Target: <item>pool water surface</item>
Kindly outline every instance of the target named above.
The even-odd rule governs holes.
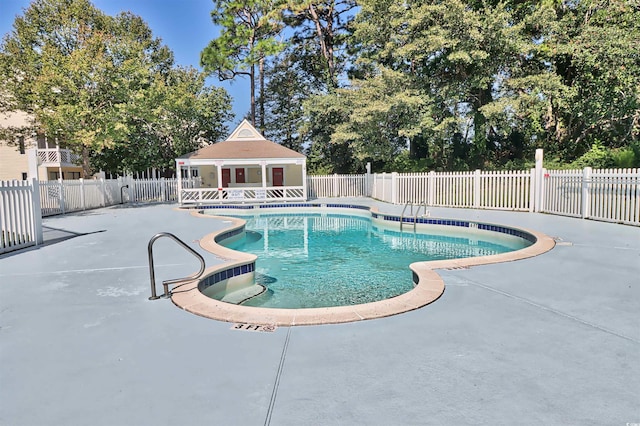
[[[409,265],[414,262],[482,256],[505,253],[526,247],[532,243],[517,237],[474,232],[469,231],[448,235],[416,233],[411,230],[403,232],[379,227],[368,217],[333,214],[265,214],[257,216],[235,216],[246,220],[246,238],[224,245],[232,249],[257,255],[255,270],[256,282],[267,287],[267,292],[242,303],[246,306],[290,309],[328,307],[362,304],[387,299],[410,291],[414,286]]]

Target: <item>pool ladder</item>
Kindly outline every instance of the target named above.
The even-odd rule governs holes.
[[[402,233],[405,214],[407,207],[410,207],[410,211],[409,214],[413,216],[413,231],[416,232],[417,219],[421,209],[425,209],[422,217],[429,217],[430,213],[427,209],[427,205],[425,201],[416,205],[411,201],[405,203],[401,216],[400,221],[400,230]],[[416,208],[415,215],[413,212],[415,206]]]
[[[156,300],[162,297],[168,298],[170,295],[168,287],[170,284],[174,284],[191,281],[200,278],[204,272],[205,268],[205,262],[203,257],[187,245],[181,240],[173,234],[166,232],[161,232],[152,237],[148,244],[148,253],[150,274],[151,290],[151,296],[148,300]],[[153,245],[155,241],[163,237],[167,237],[172,239],[196,257],[200,262],[200,270],[192,275],[183,278],[167,280],[163,281],[164,293],[162,296],[157,296],[156,291],[154,266],[153,255]]]

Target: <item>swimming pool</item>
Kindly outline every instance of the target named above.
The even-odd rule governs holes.
[[[182,285],[170,293],[172,302],[183,310],[207,318],[236,323],[289,326],[343,323],[385,317],[421,308],[441,298],[445,288],[444,282],[437,269],[456,269],[524,259],[542,254],[552,249],[555,245],[554,239],[538,231],[467,220],[425,217],[409,218],[381,211],[376,207],[348,204],[326,203],[288,203],[290,204],[231,205],[206,206],[187,210],[191,215],[206,220],[213,220],[218,223],[217,230],[201,237],[199,241],[201,247],[223,261],[206,269],[202,277]],[[530,242],[530,246],[500,254],[489,254],[463,258],[419,261],[408,264],[414,288],[397,296],[368,303],[330,307],[303,308],[295,309],[254,307],[228,303],[209,297],[203,293],[221,291],[225,294],[235,294],[242,289],[253,290],[257,269],[257,255],[236,250],[224,246],[234,244],[246,236],[246,221],[232,215],[254,216],[272,213],[299,214],[318,213],[328,215],[336,213],[369,218],[373,226],[385,229],[387,236],[399,232],[403,223],[405,232],[412,232],[415,225],[417,231],[445,235],[461,233],[468,236],[488,234],[509,240],[515,238]],[[332,272],[332,268],[325,268],[328,275]]]
[[[414,286],[409,265],[415,262],[453,259],[500,254],[530,246],[531,242],[518,237],[496,233],[483,233],[451,229],[446,233],[408,231],[402,232],[373,223],[371,217],[332,213],[269,213],[250,216],[236,216],[246,221],[244,237],[221,243],[229,248],[258,256],[255,262],[255,282],[267,288],[260,294],[241,301],[244,306],[293,309],[330,307],[368,303],[387,299],[410,291]],[[211,292],[211,297],[221,300],[228,295],[224,292]]]

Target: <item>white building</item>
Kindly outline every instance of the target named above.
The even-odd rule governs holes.
[[[78,164],[79,157],[67,149],[60,148],[57,138],[32,132],[31,119],[27,113],[18,111],[9,113],[0,113],[0,128],[25,129],[22,134],[18,133],[14,140],[6,140],[0,139],[0,180],[25,180],[33,178],[40,180],[77,179],[82,178],[82,167]]]
[[[175,159],[178,178],[199,176],[202,183],[199,188],[186,189],[180,184],[180,204],[197,204],[259,201],[307,201],[306,159],[305,155],[268,140],[253,127],[248,121],[244,120],[225,141],[221,141]]]

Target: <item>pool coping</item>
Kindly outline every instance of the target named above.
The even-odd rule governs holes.
[[[424,307],[438,300],[445,291],[444,279],[434,270],[439,269],[465,269],[469,267],[521,260],[540,255],[549,251],[555,247],[555,240],[543,233],[529,229],[510,227],[533,235],[537,240],[531,245],[522,249],[502,254],[446,260],[415,262],[408,266],[417,277],[417,283],[413,289],[403,294],[384,300],[363,304],[335,307],[294,309],[250,307],[223,302],[208,297],[198,290],[199,279],[186,282],[174,288],[171,293],[171,300],[175,305],[188,312],[207,318],[233,323],[241,323],[278,326],[316,325],[353,322],[391,316],[407,312]],[[215,243],[216,236],[245,225],[245,221],[237,218],[204,214],[192,209],[189,214],[196,217],[222,220],[232,224],[200,238],[200,247],[226,262],[207,268],[204,273],[205,277],[221,269],[242,265],[255,260],[255,255],[232,250]],[[375,208],[370,208],[371,213],[382,214]]]

